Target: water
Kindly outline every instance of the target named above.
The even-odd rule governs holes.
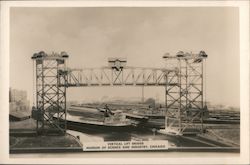
[[[102,128],[96,129],[90,129],[89,127],[85,126],[79,126],[73,127],[75,126],[71,127],[67,127],[69,128],[68,133],[69,133],[79,138],[82,144],[86,142],[93,142],[114,141],[139,141],[160,140],[168,140],[170,147],[206,147],[210,146],[198,141],[194,140],[187,139],[180,136],[171,136],[158,133],[156,129],[139,127],[135,127],[131,129],[120,131],[122,130],[114,131],[106,130],[102,130]],[[84,115],[81,114],[81,120],[85,120],[87,117],[89,121],[90,120],[93,119],[102,121],[103,117],[100,116],[96,117],[98,115],[91,116],[86,114]],[[73,114],[71,113],[72,116],[79,116],[79,114]],[[196,138],[194,135],[192,138]]]

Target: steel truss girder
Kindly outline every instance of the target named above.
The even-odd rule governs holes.
[[[110,67],[103,67],[101,68],[97,68],[75,69],[69,69],[67,70],[68,74],[67,75],[67,83],[69,87],[86,86],[141,86],[165,86],[165,76],[166,72],[170,72],[175,70],[168,70],[161,68],[144,68],[128,67],[122,68],[118,70]]]

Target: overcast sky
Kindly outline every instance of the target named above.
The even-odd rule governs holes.
[[[189,51],[196,51],[205,50],[208,55],[206,66],[206,100],[216,104],[221,104],[233,106],[239,106],[239,44],[238,9],[226,7],[202,7],[192,8],[188,7],[182,8],[165,7],[159,8],[130,8],[126,7],[120,8],[115,7],[111,8],[28,8],[14,8],[12,7],[10,11],[10,86],[17,89],[28,90],[29,99],[32,101],[32,61],[30,58],[33,53],[43,50],[49,53],[53,51],[65,51],[70,55],[68,63],[71,68],[107,66],[107,57],[127,57],[128,66],[163,67],[165,62],[161,59],[165,52],[175,53],[180,50]],[[131,87],[123,88],[99,87],[97,88],[79,88],[69,89],[67,98],[81,100],[88,99],[92,99],[100,100],[103,96],[116,97],[141,97],[141,87]],[[145,97],[157,97],[161,100],[164,100],[164,88],[159,88],[145,87]]]

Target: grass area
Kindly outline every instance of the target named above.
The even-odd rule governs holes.
[[[16,145],[18,142],[18,138],[10,136],[9,141],[9,143],[10,147]]]
[[[34,119],[30,118],[31,119],[23,120],[24,121],[9,122],[10,123],[9,128],[12,129],[36,129],[36,121]]]
[[[240,129],[213,129],[213,132],[220,137],[225,138],[223,139],[229,140],[237,144],[240,144]]]
[[[13,148],[29,148],[46,147],[50,148],[51,147],[80,147],[80,145],[76,138],[71,135],[67,134],[63,136],[22,136],[18,137],[10,136],[10,147]],[[36,128],[36,121],[32,119],[28,119],[26,120],[14,122],[10,122],[10,132],[11,130],[15,131],[17,130],[21,132],[22,134],[22,130],[35,130]]]
[[[10,108],[9,110],[9,114],[19,118],[28,117],[26,116],[31,116],[31,110],[27,109],[25,109],[19,110]]]
[[[240,129],[238,128],[234,128],[230,129],[208,129],[206,135],[207,137],[211,137],[213,139],[218,139],[216,140],[224,142],[228,143],[231,143],[237,146],[241,145],[240,144]]]
[[[13,148],[28,148],[45,147],[67,147],[80,147],[80,145],[76,139],[76,138],[71,135],[67,134],[64,136],[45,136],[27,137],[10,137],[10,147]],[[18,143],[15,142],[19,141],[18,142]]]

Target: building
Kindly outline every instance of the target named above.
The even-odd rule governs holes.
[[[21,102],[27,100],[27,92],[22,90],[12,89],[10,87],[10,93],[9,91],[10,97],[9,95],[10,99],[9,98],[10,102]]]
[[[30,108],[30,102],[27,98],[27,92],[22,90],[12,89],[10,87],[9,94],[9,107],[10,119],[23,118],[29,116],[30,116],[31,111]]]

